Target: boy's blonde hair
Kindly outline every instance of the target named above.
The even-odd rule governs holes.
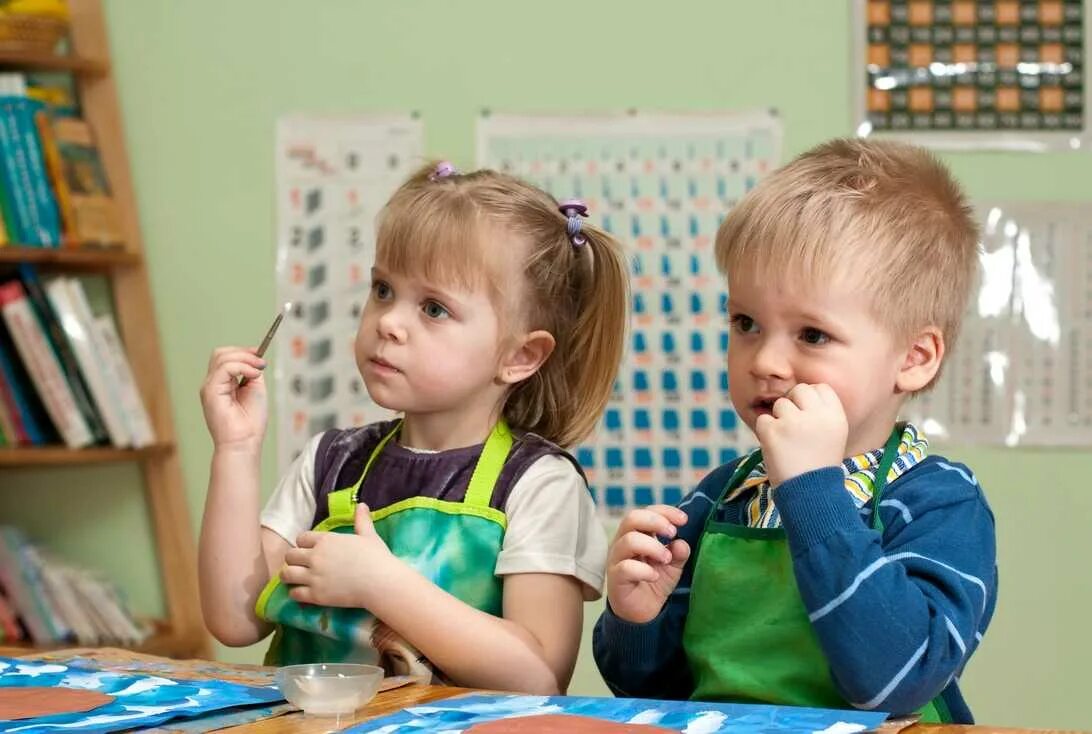
[[[511,334],[518,330],[546,330],[557,341],[553,353],[532,377],[512,387],[502,413],[512,428],[536,433],[561,446],[571,446],[590,434],[607,404],[622,355],[628,308],[628,276],[620,245],[607,234],[584,221],[580,231],[586,242],[576,247],[567,235],[567,219],[549,194],[517,178],[491,170],[436,176],[436,163],[421,168],[394,195],[380,214],[377,237],[377,261],[395,272],[420,274],[427,279],[468,288],[488,286],[503,327]],[[522,283],[511,283],[511,268],[502,267],[503,261],[518,257]]]
[[[945,166],[925,149],[899,142],[839,138],[817,146],[773,173],[740,201],[718,229],[715,248],[718,267],[726,276],[737,271],[765,282],[800,275],[813,284],[841,276],[839,283],[865,294],[875,315],[900,340],[929,325],[940,328],[949,352],[958,338],[962,317],[978,273],[978,228],[963,192]]]

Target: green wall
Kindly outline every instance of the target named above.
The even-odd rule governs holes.
[[[666,110],[714,110],[777,107],[785,120],[786,158],[824,138],[851,133],[848,3],[823,0],[629,2],[557,0],[536,5],[508,0],[289,2],[285,0],[106,0],[108,22],[180,443],[194,531],[202,508],[210,449],[196,395],[213,345],[257,341],[274,310],[273,130],[279,115],[301,113],[420,110],[426,125],[426,151],[467,166],[473,162],[474,119],[483,106],[502,111],[617,110],[632,107]],[[974,466],[996,510],[1000,543],[1001,599],[993,625],[963,682],[980,720],[992,724],[1063,727],[1092,726],[1092,714],[1080,697],[1092,646],[1084,621],[1092,599],[1086,562],[1092,546],[1085,519],[1092,517],[1092,498],[1082,478],[1092,473],[1092,452],[960,449],[948,453]],[[161,610],[154,555],[136,470],[128,467],[41,472],[4,471],[0,481],[0,516],[49,537],[62,552],[107,570],[125,583],[137,609],[151,613]],[[945,156],[974,197],[1092,201],[1092,155],[1086,152],[1031,155],[980,153]],[[572,689],[580,694],[604,691],[586,651]],[[227,659],[257,660],[258,650],[220,650]],[[274,481],[272,448],[266,454],[266,487]]]

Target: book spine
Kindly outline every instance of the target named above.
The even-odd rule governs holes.
[[[38,321],[19,283],[13,280],[0,286],[0,309],[20,355],[51,419],[67,445],[72,448],[81,448],[92,443],[92,435],[76,403],[70,387]]]
[[[3,434],[2,443],[7,446],[17,446],[26,443],[25,434],[23,430],[16,405],[8,384],[2,373],[0,373],[0,430]]]
[[[119,390],[110,384],[108,376],[103,368],[103,360],[96,346],[99,339],[92,339],[91,328],[72,301],[68,279],[57,278],[46,284],[46,293],[74,355],[113,445],[122,449],[131,443],[120,406]]]
[[[42,149],[42,153],[56,200],[58,212],[60,216],[62,240],[66,246],[80,246],[71,194],[64,172],[63,164],[50,117],[43,109],[35,113],[34,117]]]
[[[0,198],[0,205],[4,205],[4,215],[10,235],[18,244],[31,246],[39,244],[33,235],[31,215],[27,199],[28,193],[19,171],[16,154],[17,137],[12,135],[8,123],[9,119],[14,117],[13,107],[16,101],[9,97],[0,97],[0,173],[3,179],[3,194]]]
[[[103,315],[95,318],[96,324],[100,330],[104,342],[113,360],[122,388],[123,403],[131,430],[134,447],[141,448],[153,444],[156,439],[150,417],[145,406],[114,321],[110,315]]]
[[[23,571],[21,547],[27,542],[21,532],[10,526],[0,527],[0,580],[33,642],[37,644],[48,644],[56,641],[46,617],[47,613],[30,589]]]
[[[27,100],[23,98],[12,98],[3,106],[4,112],[2,121],[6,129],[7,140],[11,142],[9,150],[13,158],[16,175],[15,192],[17,199],[21,198],[25,213],[22,223],[28,238],[28,244],[39,246],[50,246],[50,236],[39,207],[29,161],[29,156],[22,133],[20,120],[23,108]]]
[[[50,179],[44,159],[35,114],[45,106],[39,101],[28,99],[18,106],[17,119],[24,151],[27,157],[28,173],[41,224],[46,237],[45,244],[51,247],[59,247],[62,241],[61,221],[56,202],[50,183]]]
[[[64,375],[69,384],[77,406],[92,435],[92,443],[101,443],[107,441],[108,437],[104,423],[91,397],[90,392],[80,372],[78,363],[59,320],[50,303],[34,266],[25,263],[18,266],[18,273],[28,298],[50,345],[54,352]]]
[[[24,574],[32,593],[37,597],[37,601],[45,616],[51,631],[54,641],[70,641],[74,639],[73,631],[64,618],[59,607],[58,601],[52,594],[44,574],[44,562],[39,551],[32,543],[25,542],[20,549],[22,557]]]
[[[41,445],[57,441],[59,437],[37,392],[18,355],[18,351],[2,318],[0,318],[0,370],[18,409],[20,422],[26,433],[27,441],[33,445]]]

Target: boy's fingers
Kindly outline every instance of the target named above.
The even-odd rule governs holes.
[[[644,508],[634,510],[627,514],[620,524],[616,537],[620,537],[629,531],[635,531],[669,537],[674,537],[677,531],[675,525],[663,510],[676,510],[662,505],[655,505]],[[685,524],[685,513],[681,513],[682,520],[681,524]],[[678,519],[679,515],[672,511],[671,516]]]
[[[683,540],[674,540],[667,547],[672,557],[670,565],[680,569],[684,567],[690,556],[691,552],[689,544]]]
[[[630,558],[620,562],[613,567],[615,578],[617,581],[630,583],[645,582],[656,582],[659,578],[659,574],[654,568],[643,562]]]
[[[783,418],[792,413],[799,412],[799,409],[792,399],[785,397],[781,397],[775,401],[771,409],[773,417],[779,419]]]
[[[758,415],[755,426],[755,433],[760,443],[765,442],[769,431],[777,420],[773,416],[766,414]]]
[[[820,406],[822,401],[815,389],[812,385],[804,383],[799,383],[790,390],[786,397],[792,401],[794,405],[803,410],[813,409]]]
[[[661,515],[674,525],[681,526],[686,524],[688,517],[684,511],[674,506],[657,504],[648,506],[645,509]]]
[[[825,383],[821,383],[814,386],[816,393],[822,401],[828,405],[833,406],[842,407],[841,401],[837,394],[831,386]]]
[[[626,559],[639,557],[646,558],[658,563],[669,563],[671,559],[671,552],[657,539],[647,534],[636,531],[631,531],[619,538],[611,547],[608,563],[620,563]]]

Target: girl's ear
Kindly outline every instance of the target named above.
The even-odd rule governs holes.
[[[515,345],[498,366],[497,379],[499,383],[514,385],[534,375],[551,355],[556,345],[555,339],[548,331],[536,330],[519,337]]]
[[[899,393],[915,393],[927,387],[933,380],[939,371],[946,349],[943,334],[939,328],[930,325],[917,334],[909,345],[902,365],[896,377],[896,388]]]

